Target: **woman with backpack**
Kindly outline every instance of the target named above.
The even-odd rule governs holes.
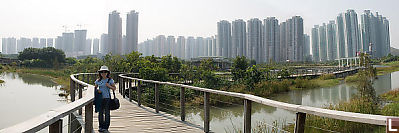
[[[107,66],[101,66],[100,70],[98,70],[99,76],[99,77],[95,82],[95,90],[99,96],[100,102],[98,119],[99,123],[99,132],[108,132],[108,129],[110,125],[110,111],[109,104],[110,106],[111,95],[110,90],[116,90],[115,84],[113,79],[110,78],[110,72]],[[97,105],[96,108],[97,110]]]

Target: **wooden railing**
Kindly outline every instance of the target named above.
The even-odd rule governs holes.
[[[78,131],[83,129],[81,128],[73,129],[71,125],[71,120],[72,116],[77,110],[79,115],[82,115],[82,108],[85,107],[84,130],[85,133],[89,133],[93,132],[93,109],[94,93],[89,93],[94,91],[94,86],[84,82],[78,79],[80,75],[89,82],[90,78],[91,77],[97,76],[93,73],[81,73],[77,74],[70,75],[70,93],[71,103],[62,106],[57,108],[52,109],[49,111],[36,117],[13,126],[0,130],[1,133],[9,133],[32,132],[37,132],[41,130],[46,127],[49,127],[49,133],[57,133],[62,132],[63,128],[62,123],[62,119],[65,117],[69,117],[68,126],[69,124],[69,132]],[[75,91],[78,91],[78,100],[75,99]],[[83,97],[83,89],[86,88],[87,93]],[[90,74],[91,76],[85,76]],[[26,108],[29,110],[29,107]]]
[[[371,124],[376,125],[380,125],[387,126],[387,121],[386,123],[387,118],[399,118],[399,117],[396,117],[377,115],[356,113],[332,110],[301,105],[290,104],[282,102],[272,100],[248,94],[237,93],[233,92],[229,92],[198,87],[191,86],[182,84],[178,84],[169,82],[164,82],[128,77],[127,74],[119,74],[119,91],[123,96],[127,96],[130,101],[133,99],[132,93],[128,93],[133,91],[132,88],[137,88],[137,102],[140,107],[141,105],[141,85],[144,83],[153,83],[155,88],[154,95],[155,105],[155,109],[158,114],[159,110],[159,85],[167,85],[174,86],[180,88],[180,112],[181,120],[185,121],[185,89],[191,89],[199,91],[204,92],[204,132],[210,132],[210,103],[209,105],[210,94],[224,95],[244,99],[244,133],[251,133],[251,107],[253,102],[286,110],[296,112],[296,119],[294,131],[296,133],[303,133],[305,129],[306,114],[310,114],[322,117],[325,117],[340,120],[348,121]],[[135,83],[136,87],[132,87],[132,83]]]

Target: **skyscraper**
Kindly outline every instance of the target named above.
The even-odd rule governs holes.
[[[85,47],[84,52],[83,56],[84,55],[91,55],[91,51],[92,39],[86,39]]]
[[[138,14],[140,13],[134,11],[130,11],[127,15],[126,26],[126,39],[127,37],[126,47],[127,53],[131,53],[133,51],[137,51],[138,35]]]
[[[97,55],[99,52],[99,44],[100,40],[96,38],[94,39],[93,40],[93,53],[92,51],[93,55]]]
[[[54,39],[52,38],[47,38],[47,43],[46,47],[54,47]]]
[[[100,53],[104,55],[109,53],[110,52],[108,46],[109,48],[108,41],[108,34],[103,34],[101,35],[100,50],[101,48]]]
[[[40,46],[39,42],[39,38],[32,38],[32,47],[35,48],[39,48]]]
[[[193,47],[195,44],[195,38],[191,36],[189,36],[189,38],[188,36],[186,40],[185,55],[185,59],[190,60],[192,57],[193,59]]]
[[[319,27],[318,25],[315,25],[313,29],[312,27],[312,49],[313,61],[318,62],[320,61],[319,54],[319,29],[318,31]]]
[[[361,18],[361,29],[362,41],[363,51],[367,52],[371,53],[373,58],[379,58],[388,55],[390,46],[389,38],[389,24],[388,20],[377,12],[375,17],[370,11],[371,10],[365,10],[363,15],[362,13]],[[370,46],[371,46],[373,51],[371,52],[370,52],[369,47]]]
[[[333,60],[337,59],[337,50],[336,33],[336,26],[335,21],[330,21],[327,25],[326,29],[327,35],[326,33],[327,37],[327,60],[330,61],[335,61]]]
[[[247,49],[248,47],[247,56],[248,58],[254,60],[258,63],[264,62],[261,57],[261,53],[265,50],[261,49],[263,48],[262,37],[262,21],[256,18],[254,18],[247,21]]]
[[[63,49],[62,38],[62,36],[57,36],[57,38],[55,40],[55,47],[56,49],[60,49],[64,51],[65,53],[65,49]]]
[[[7,38],[2,38],[2,54],[7,54],[8,53],[7,48]]]
[[[177,58],[178,57],[182,59],[186,58],[185,57],[185,46],[186,40],[184,36],[179,36],[177,39],[177,44],[179,47],[179,49],[177,49],[178,54]]]
[[[232,52],[232,57],[234,58],[237,56],[246,56],[247,48],[247,42],[246,33],[247,35],[246,28],[246,22],[241,19],[239,19],[232,22],[232,49],[231,54]]]
[[[108,29],[108,43],[109,47],[106,48],[108,48],[108,52],[110,52],[115,55],[122,55],[122,21],[120,17],[119,12],[115,11],[113,11],[109,14]]]
[[[226,21],[227,20],[222,20],[217,23],[217,28],[218,36],[217,34],[218,40],[217,38],[218,43],[216,44],[220,47],[217,47],[217,48],[219,52],[218,53],[217,52],[218,56],[222,56],[227,58],[231,57],[229,53],[229,52],[231,48],[231,26],[230,22]]]
[[[283,23],[279,26],[282,26],[282,24],[286,25],[284,27],[285,30],[280,30],[281,33],[285,35],[284,36],[283,39],[280,35],[280,41],[281,41],[286,44],[282,44],[284,49],[285,45],[286,46],[285,50],[286,48],[287,57],[286,55],[288,61],[293,62],[303,61],[304,56],[303,53],[304,49],[303,42],[303,34],[304,36],[303,29],[303,19],[299,16],[295,16],[290,19],[289,19],[284,23]]]
[[[17,54],[17,43],[16,38],[12,37],[9,38],[8,37],[6,43],[7,47],[6,45],[7,49],[7,54]]]
[[[327,61],[327,44],[326,29],[326,25],[324,22],[321,27],[320,25],[319,29],[318,27],[319,33],[318,31],[319,35],[318,34],[319,38],[319,55],[320,61],[325,62],[323,61]]]
[[[214,43],[213,45],[213,39],[211,37],[207,37],[206,40],[207,50],[208,48],[206,56],[212,56],[213,47]]]
[[[36,48],[42,48],[46,47],[46,42],[47,44],[46,39],[47,38],[40,38],[39,46]]]
[[[345,44],[346,43],[345,38],[345,30],[344,19],[343,14],[339,14],[337,17],[336,21],[337,27],[336,37],[338,38],[336,38],[337,44],[337,55],[338,57],[336,58],[343,58],[347,57],[346,54],[347,49]]]
[[[84,54],[86,50],[86,40],[87,30],[74,30],[75,34],[73,46],[72,56],[79,56]]]
[[[306,34],[304,34],[304,61],[312,61],[312,59],[310,55],[310,46],[311,48],[310,41],[310,36]]]
[[[166,41],[166,45],[165,49],[166,51],[166,55],[170,55],[175,56],[176,46],[175,47],[176,43],[176,40],[174,36],[168,36]]]
[[[264,20],[264,41],[265,51],[261,54],[265,56],[265,61],[267,62],[271,61],[275,62],[279,62],[280,60],[279,55],[280,55],[279,51],[280,53],[280,40],[279,25],[278,20],[274,17],[270,17]]]
[[[72,56],[74,41],[74,33],[62,33],[62,45],[65,47],[63,48],[67,57],[72,57],[73,55]]]
[[[340,17],[342,16],[342,18],[343,24],[338,24],[342,22],[337,22],[338,29],[342,29],[343,29],[344,33],[345,49],[345,57],[352,57],[356,56],[356,52],[360,51],[362,49],[362,45],[360,45],[360,38],[357,14],[356,13],[354,10],[347,10],[347,12],[345,13],[340,14],[337,19],[337,21],[341,19]],[[340,42],[341,40],[337,41]],[[342,26],[344,27],[339,27]],[[339,30],[337,31],[340,32]]]

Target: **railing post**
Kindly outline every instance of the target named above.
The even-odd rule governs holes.
[[[75,84],[73,80],[72,79],[71,77],[70,82],[70,94],[71,102],[74,102],[75,100]],[[69,131],[71,131],[72,127],[71,122],[73,121],[71,120],[72,116],[71,113],[69,116],[68,123]]]
[[[128,84],[128,88],[129,92],[128,90],[129,95],[128,93],[129,99],[130,103],[131,102],[133,98],[132,97],[132,80],[129,79],[128,82],[129,80]]]
[[[204,92],[204,132],[209,133],[210,129],[210,116],[209,112],[210,114],[209,101],[210,96],[209,92]]]
[[[180,107],[181,117],[181,121],[185,121],[185,88],[183,87],[181,87],[180,92]]]
[[[122,92],[121,87],[122,89],[121,84],[122,86],[121,81],[121,77],[118,77],[118,83],[119,89],[119,93],[122,94]]]
[[[81,99],[83,95],[82,96],[83,90],[82,92],[83,86],[79,84],[78,83],[78,87],[79,99]],[[80,116],[81,114],[82,116],[82,108],[80,108],[78,112]]]
[[[137,88],[137,102],[140,107],[141,105],[141,89],[140,84],[141,86],[141,81],[138,81]]]
[[[86,79],[87,77],[87,83],[90,84],[89,81],[90,83],[90,75],[88,73]]]
[[[252,105],[252,101],[245,99],[244,102],[244,133],[251,133],[251,113]]]
[[[75,100],[75,84],[73,80],[71,78],[70,80],[70,92],[71,102],[74,102]]]
[[[126,79],[122,78],[122,93],[124,99],[125,97],[125,93],[126,95],[125,88],[125,80]]]
[[[63,128],[62,123],[62,119],[60,119],[58,120],[49,126],[49,133],[62,133],[62,126]]]
[[[85,106],[85,133],[92,133],[93,129],[93,102],[91,102]]]
[[[155,107],[156,113],[159,113],[159,91],[158,86],[155,82],[154,84],[155,88]]]
[[[304,133],[305,126],[306,114],[307,113],[297,112],[296,115],[296,121],[295,126],[294,133]]]

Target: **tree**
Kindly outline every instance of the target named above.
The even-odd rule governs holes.
[[[260,72],[256,66],[257,65],[253,65],[253,66],[248,68],[246,71],[245,82],[248,87],[249,85],[249,88],[253,89],[255,84],[260,82],[263,78],[263,76],[261,72]]]
[[[245,77],[246,70],[248,67],[248,62],[245,56],[238,56],[233,60],[232,69],[233,80],[236,81],[240,80]]]
[[[52,47],[47,47],[45,48],[27,48],[18,54],[18,59],[25,62],[26,63],[32,63],[30,64],[25,64],[23,65],[34,67],[59,67],[57,66],[61,63],[65,63],[66,62],[65,58],[65,54],[62,50],[56,49]],[[31,60],[29,61],[25,61],[26,60]]]

